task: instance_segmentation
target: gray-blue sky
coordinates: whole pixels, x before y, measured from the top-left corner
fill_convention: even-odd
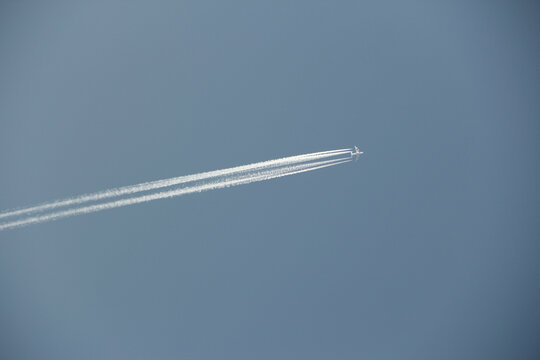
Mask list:
[[[432,1],[296,2],[110,2],[30,2],[2,5],[0,30],[0,208],[5,209],[118,186],[302,153],[356,145],[366,152],[361,161],[309,174],[103,212],[0,233],[0,348],[8,358],[70,359],[101,358],[313,358],[533,358],[538,350],[539,304],[538,186],[539,57],[537,7],[529,3],[469,1],[436,4]]]

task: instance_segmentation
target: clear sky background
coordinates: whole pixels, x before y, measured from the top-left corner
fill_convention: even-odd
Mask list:
[[[104,189],[297,154],[358,145],[365,152],[360,161],[287,178],[100,212],[0,233],[0,354],[9,359],[538,359],[540,322],[540,195],[539,186],[540,53],[538,7],[533,1],[247,1],[125,2],[109,1],[3,2],[0,8],[0,210]]]

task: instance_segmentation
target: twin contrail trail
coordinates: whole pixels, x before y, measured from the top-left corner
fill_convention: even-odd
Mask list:
[[[155,181],[132,185],[74,197],[20,209],[7,211],[0,213],[0,219],[8,219],[0,224],[0,231],[32,224],[55,220],[66,217],[94,212],[192,193],[251,183],[310,171],[348,162],[361,154],[356,147],[352,149],[342,149],[298,155],[219,170]]]

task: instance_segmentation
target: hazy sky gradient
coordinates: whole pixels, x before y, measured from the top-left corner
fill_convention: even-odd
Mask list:
[[[15,2],[0,5],[0,210],[111,188],[304,153],[358,145],[365,152],[360,161],[292,177],[97,213],[0,233],[0,357],[10,359],[277,359],[477,359],[538,358],[540,325],[539,160],[540,76],[538,6],[526,1],[461,1],[436,3],[427,1],[265,1],[123,2],[119,1]]]

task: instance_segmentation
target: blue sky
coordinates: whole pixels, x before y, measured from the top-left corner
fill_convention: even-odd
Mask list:
[[[54,4],[31,1],[2,6],[0,26],[0,208],[6,209],[114,187],[304,153],[358,145],[365,153],[359,161],[292,177],[117,209],[0,233],[0,351],[8,358],[70,359],[75,358],[309,359],[536,358],[539,317],[536,310],[540,297],[538,282],[539,144],[538,8],[533,3],[467,1],[439,4],[430,1],[298,2],[67,2]]]

